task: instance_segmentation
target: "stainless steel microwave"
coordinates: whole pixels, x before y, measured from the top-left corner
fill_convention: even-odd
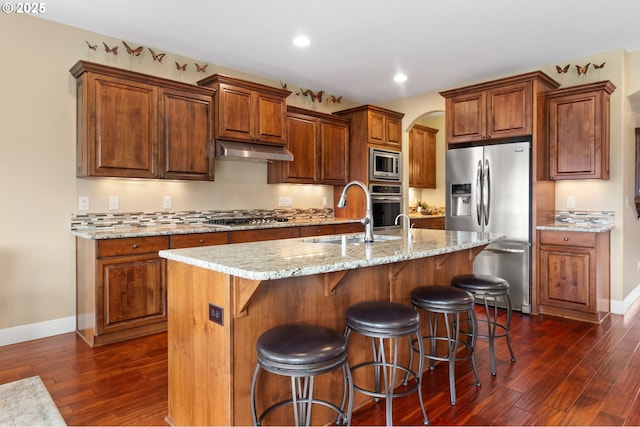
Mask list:
[[[402,173],[401,152],[380,149],[376,148],[369,148],[369,179],[373,181],[387,181],[400,182]]]

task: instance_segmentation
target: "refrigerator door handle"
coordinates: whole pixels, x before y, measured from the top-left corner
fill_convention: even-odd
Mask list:
[[[483,184],[482,193],[484,220],[484,225],[487,226],[489,221],[490,216],[491,194],[491,185],[490,168],[488,159],[486,159],[483,174]]]
[[[476,207],[477,223],[480,227],[482,224],[482,203],[483,199],[482,188],[483,183],[482,174],[483,176],[482,169],[482,160],[478,161],[476,179]]]

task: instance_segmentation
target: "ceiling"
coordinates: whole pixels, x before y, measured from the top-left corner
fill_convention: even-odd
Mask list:
[[[619,49],[631,51],[640,50],[640,0],[316,0],[49,0],[43,18],[244,72],[360,102],[373,104],[422,93],[452,88],[505,75],[523,72],[548,64],[564,65],[567,61]],[[293,46],[292,39],[299,34],[307,35],[312,43],[303,49]],[[409,77],[405,83],[395,83],[392,78],[399,71]]]

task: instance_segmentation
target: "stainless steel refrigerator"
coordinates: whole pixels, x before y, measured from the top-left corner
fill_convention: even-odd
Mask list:
[[[531,142],[508,143],[446,150],[446,229],[451,230],[476,231],[505,234],[506,239],[491,244],[478,254],[474,262],[474,273],[500,276],[510,282],[510,297],[513,309],[527,313],[531,313],[531,276],[530,272],[531,252]]]

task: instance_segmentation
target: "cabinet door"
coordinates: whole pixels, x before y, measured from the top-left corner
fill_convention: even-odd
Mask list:
[[[486,91],[478,91],[454,96],[446,99],[446,121],[447,143],[462,143],[482,140],[486,139],[487,132],[486,127]]]
[[[595,297],[594,272],[595,248],[544,245],[539,251],[540,273],[539,277],[541,286],[540,295],[540,303],[561,308],[590,312],[595,312]]]
[[[532,86],[532,82],[525,82],[487,90],[487,137],[492,139],[516,137],[521,136],[531,135],[533,129],[532,125],[533,119]]]
[[[216,133],[219,138],[227,138],[232,140],[247,141],[253,141],[255,137],[254,94],[251,90],[220,83],[217,96],[219,100],[218,105],[219,105],[218,118]]]
[[[561,97],[554,97],[549,99],[549,128],[550,150],[550,174],[552,179],[608,178],[608,138],[604,142],[601,137],[601,129],[603,125],[600,119],[602,112],[597,92],[582,94],[573,94]],[[606,166],[602,167],[603,161],[601,156],[606,156]],[[606,147],[602,143],[606,142]]]
[[[387,116],[385,118],[385,139],[386,144],[392,147],[399,149],[401,148],[402,141],[402,137],[401,135],[402,131],[401,126],[401,121],[402,120]]]
[[[214,158],[212,150],[212,128],[211,124],[213,104],[212,97],[199,94],[169,89],[161,89],[160,93],[159,144],[159,152],[160,164],[162,169],[161,173],[164,178],[202,180],[214,180]]]
[[[319,143],[320,147],[320,181],[322,184],[335,185],[345,185],[348,181],[349,155],[348,138],[349,130],[348,125],[320,122],[320,139]]]
[[[288,131],[289,135],[287,148],[294,155],[294,160],[289,162],[283,162],[284,170],[284,181],[292,183],[308,183],[313,184],[318,182],[318,162],[317,123],[315,120],[295,115],[290,115],[287,119]]]
[[[436,135],[439,130],[416,125],[411,130],[409,134],[409,186],[416,188],[436,188]]]
[[[88,118],[87,152],[89,157],[90,176],[153,178],[157,177],[157,93],[156,86],[109,76],[95,75],[90,78]]]
[[[368,111],[368,143],[373,144],[384,145],[385,141],[385,115],[375,111]]]
[[[256,138],[259,142],[276,145],[285,145],[286,141],[286,102],[282,97],[256,92]]]
[[[154,253],[145,255],[101,259],[97,264],[98,278],[98,291],[97,324],[98,334],[121,331],[166,320],[165,261]]]

